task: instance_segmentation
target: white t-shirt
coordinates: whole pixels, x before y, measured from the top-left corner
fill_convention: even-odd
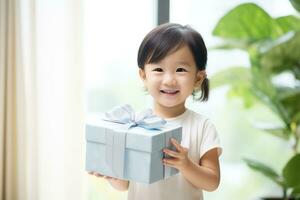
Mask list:
[[[165,119],[170,123],[175,123],[179,124],[183,127],[182,134],[182,138],[181,145],[189,149],[189,158],[195,162],[195,163],[199,163],[200,158],[209,150],[214,148],[218,148],[219,155],[221,154],[222,150],[215,126],[211,122],[210,120],[199,114],[191,110],[187,109],[184,113],[174,118]],[[129,183],[128,196],[128,200],[197,200],[202,200],[203,198],[202,190],[194,187],[189,181],[184,178],[180,172],[175,175],[164,180],[161,180],[151,184],[147,184],[132,182]]]

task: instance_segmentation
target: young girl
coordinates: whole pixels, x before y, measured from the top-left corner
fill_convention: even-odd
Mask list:
[[[153,112],[170,123],[179,123],[183,128],[181,145],[175,139],[170,142],[176,147],[177,151],[173,151],[168,149],[164,149],[165,153],[172,157],[168,159],[163,159],[162,164],[179,169],[179,173],[167,179],[159,181],[149,185],[121,180],[109,177],[105,177],[113,187],[119,190],[124,191],[128,190],[128,200],[192,200],[199,200],[203,199],[202,190],[211,191],[216,190],[220,181],[220,170],[218,157],[221,153],[221,149],[217,132],[213,124],[205,117],[185,107],[186,100],[191,94],[196,99],[203,101],[208,100],[209,89],[208,81],[205,70],[207,59],[207,52],[205,44],[200,34],[189,26],[183,26],[179,24],[169,23],[158,26],[146,35],[139,48],[138,57],[139,74],[144,83],[146,89],[154,99],[154,103]],[[91,172],[91,174],[103,177],[101,174]],[[197,96],[198,92],[202,95]]]

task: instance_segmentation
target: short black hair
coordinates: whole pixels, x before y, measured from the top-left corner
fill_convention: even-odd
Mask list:
[[[173,52],[174,52],[184,45],[187,45],[191,52],[195,62],[197,70],[202,70],[206,69],[207,57],[207,49],[203,39],[199,32],[195,30],[188,25],[183,26],[179,24],[173,23],[166,23],[156,27],[146,35],[141,44],[138,51],[138,55],[137,60],[139,69],[144,69],[145,64],[151,63],[155,63],[160,61],[168,55]],[[207,101],[209,94],[209,80],[205,77],[202,83],[201,88],[201,96],[197,99],[196,95],[200,89],[192,92],[194,99],[202,101]]]

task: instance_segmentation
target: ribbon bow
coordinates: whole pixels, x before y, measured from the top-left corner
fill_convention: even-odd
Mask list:
[[[128,104],[127,104],[115,107],[111,110],[105,113],[105,117],[104,120],[107,121],[123,124],[125,125],[127,129],[138,126],[149,130],[154,129],[159,130],[165,123],[166,125],[166,120],[163,119],[153,114],[151,109],[147,109],[143,111],[140,113],[135,113],[134,109]]]

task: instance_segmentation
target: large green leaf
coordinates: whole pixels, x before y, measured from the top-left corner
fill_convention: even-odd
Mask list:
[[[237,6],[230,11],[224,16],[220,19],[213,31],[213,35],[229,39],[236,39],[253,42],[257,41],[271,38],[275,38],[281,35],[282,33],[280,26],[278,26],[276,21],[266,12],[260,7],[253,3],[246,3]]]
[[[300,29],[300,19],[298,17],[291,15],[287,16],[280,17],[275,19],[277,23],[281,28],[284,34],[285,33],[286,33],[290,31],[299,31]]]
[[[280,126],[282,125],[277,125],[273,123],[258,123],[254,124],[254,127],[269,133],[273,135],[281,138],[285,140],[287,140],[289,139],[291,134],[290,130],[285,127]]]
[[[248,41],[244,41],[233,39],[227,39],[223,41],[222,42],[222,43],[208,48],[208,50],[212,50],[221,49],[223,50],[236,49],[246,50],[247,51],[249,47],[252,43]]]
[[[295,115],[298,115],[300,111],[300,87],[293,88],[289,88],[285,87],[286,88],[281,87],[283,88],[278,88],[278,95],[280,103],[282,104],[290,119],[296,123],[300,123],[300,119]]]
[[[300,185],[299,185],[295,187],[294,186],[291,193],[293,197],[298,197],[299,199],[300,195]]]
[[[249,68],[241,67],[231,67],[231,68],[220,71],[213,75],[210,79],[210,86],[212,89],[218,87],[227,85],[231,85],[227,95],[232,98],[233,97],[240,97],[243,101],[245,107],[248,108],[252,107],[258,100],[253,94],[252,92],[251,85],[251,81],[252,77],[251,72]]]
[[[214,89],[215,88],[222,86],[229,85],[236,85],[241,83],[242,82],[248,83],[249,84],[251,80],[251,73],[249,69],[250,68],[242,67],[232,67],[227,69],[219,71],[211,76],[210,79],[210,88]]]
[[[271,75],[268,69],[261,67],[259,63],[261,55],[262,54],[259,54],[258,48],[253,45],[249,50],[250,59],[251,63],[252,83],[252,93],[263,103],[282,119],[286,126],[289,126],[287,125],[289,121],[287,113],[285,113],[277,98],[277,94],[275,86],[272,83],[271,79]]]
[[[295,71],[296,69],[299,70],[300,66],[300,32],[292,33],[291,32],[286,35],[280,38],[274,43],[275,45],[269,47],[269,49],[264,52],[261,57],[260,64],[261,67],[265,68],[274,73],[279,73],[286,70]]]
[[[241,82],[238,84],[232,85],[231,89],[229,90],[227,94],[229,98],[239,97],[240,98],[243,100],[244,107],[248,109],[255,105],[259,100],[260,99],[257,99],[255,95],[254,96],[251,89],[251,85],[250,82]]]
[[[283,175],[285,182],[288,187],[295,187],[300,185],[300,154],[297,154],[291,158],[286,165],[283,170]]]
[[[258,67],[252,66],[251,70],[252,72],[252,91],[255,96],[263,103],[282,119],[287,127],[290,120],[289,120],[287,112],[284,109],[277,97],[277,94],[275,86],[272,83],[270,79],[270,75],[263,69]]]
[[[278,173],[272,168],[261,162],[250,159],[243,159],[250,168],[261,173],[272,180],[273,181],[279,185],[283,187],[284,185],[285,187],[284,181],[283,183],[282,177],[280,177]]]
[[[295,9],[299,12],[300,12],[300,0],[290,0],[291,3]]]
[[[253,87],[255,90],[259,90],[266,96],[271,99],[275,97],[276,95],[276,89],[274,85],[272,84],[270,74],[265,70],[259,67],[254,66],[253,65],[251,69],[252,75],[252,81]]]
[[[291,120],[287,112],[284,107],[281,103],[277,98],[276,96],[270,96],[270,94],[262,90],[257,88],[256,84],[254,82],[253,87],[258,89],[254,89],[253,92],[257,97],[257,98],[274,112],[280,118],[281,118],[287,128],[288,127]]]
[[[291,88],[293,87],[280,86],[282,87],[276,87],[276,91],[277,89],[279,99],[285,99],[295,95],[299,95],[300,91],[300,87],[299,86],[295,87]]]

